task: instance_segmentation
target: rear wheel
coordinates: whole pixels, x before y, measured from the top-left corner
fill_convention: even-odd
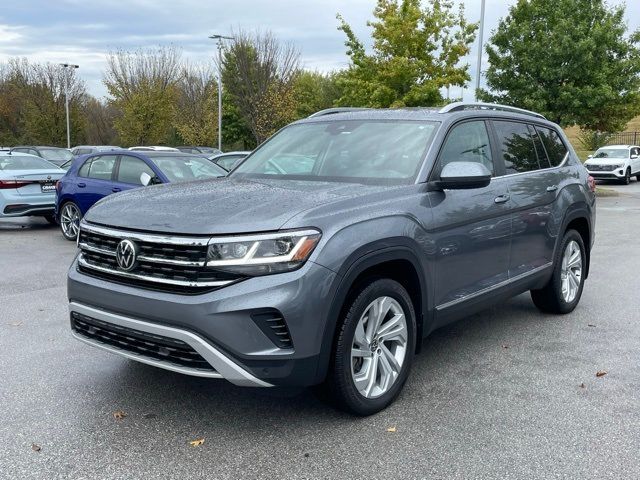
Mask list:
[[[414,309],[409,295],[402,285],[391,279],[375,280],[364,286],[352,301],[345,316],[340,324],[329,372],[324,387],[337,407],[358,415],[371,415],[385,408],[394,401],[399,394],[408,376],[415,351],[415,341],[416,324]]]
[[[73,241],[77,239],[79,228],[79,224],[82,217],[82,214],[78,206],[72,202],[67,202],[62,207],[60,211],[60,225],[63,236],[68,240]]]
[[[566,314],[574,310],[580,300],[584,284],[584,276],[586,264],[586,250],[581,236],[576,230],[568,230],[564,237],[556,255],[552,277],[542,289],[531,291],[531,296],[534,303],[541,311],[549,313]]]

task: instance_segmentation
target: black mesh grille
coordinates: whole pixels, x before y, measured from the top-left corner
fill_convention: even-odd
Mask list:
[[[278,347],[284,349],[289,349],[293,348],[293,342],[287,325],[281,313],[276,310],[268,310],[263,312],[253,313],[251,316],[253,320],[268,338]]]
[[[79,335],[106,345],[145,357],[170,363],[178,366],[211,372],[216,371],[191,346],[177,339],[156,335],[102,321],[76,312],[71,312],[71,327]]]
[[[607,171],[607,172],[615,170],[615,166],[611,165],[589,165],[587,170],[594,171]]]

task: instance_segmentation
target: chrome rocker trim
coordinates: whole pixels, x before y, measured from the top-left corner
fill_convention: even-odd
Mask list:
[[[271,387],[272,385],[257,378],[230,359],[224,354],[199,336],[188,331],[172,327],[146,322],[70,301],[70,312],[76,312],[109,323],[153,334],[176,339],[186,343],[196,351],[214,368],[216,372],[209,372],[176,365],[115,348],[73,332],[75,338],[87,344],[136,361],[157,367],[193,376],[213,378],[223,378],[238,386]]]

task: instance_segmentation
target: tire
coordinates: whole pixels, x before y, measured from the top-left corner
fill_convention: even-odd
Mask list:
[[[415,313],[411,298],[403,286],[394,280],[384,278],[373,280],[361,287],[348,305],[346,313],[339,323],[327,378],[322,388],[326,397],[338,408],[356,415],[365,416],[379,412],[392,403],[400,393],[409,374],[415,350],[416,340],[416,326]],[[370,336],[369,325],[372,329],[375,324],[369,324],[369,318],[380,318],[375,334]],[[387,312],[384,316],[372,316],[375,312],[375,308]],[[385,326],[388,339],[382,340],[378,335],[385,335]],[[361,380],[356,385],[356,378]]]
[[[579,302],[584,286],[584,276],[586,265],[586,251],[582,237],[576,230],[571,229],[566,232],[555,255],[552,277],[542,289],[531,291],[532,300],[538,309],[545,313],[564,314],[572,312]],[[569,260],[575,257],[575,248],[579,248],[579,265],[572,261],[574,266],[570,266]],[[571,273],[567,273],[569,268],[571,269]]]
[[[46,215],[43,217],[49,224],[54,225],[58,225],[57,219],[56,218],[54,214],[49,214],[51,215]]]
[[[70,241],[76,241],[79,223],[82,218],[82,214],[78,206],[74,202],[70,201],[63,204],[60,210],[60,227],[64,238]]]
[[[620,181],[625,185],[629,185],[630,183],[631,175],[631,171],[628,167],[625,173],[625,177]]]
[[[636,180],[636,181],[640,182],[640,174],[638,174],[635,176]]]

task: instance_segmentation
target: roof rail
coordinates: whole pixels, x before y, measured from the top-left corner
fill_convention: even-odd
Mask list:
[[[336,107],[334,108],[330,108],[319,111],[312,114],[307,118],[313,118],[328,115],[340,113],[351,112],[355,111],[368,110],[368,108],[362,107]]]
[[[538,113],[527,110],[505,105],[491,103],[477,102],[455,102],[450,104],[449,104],[439,110],[439,113],[444,113],[467,110],[493,110],[509,112],[532,116],[543,119],[547,119],[544,116]]]

